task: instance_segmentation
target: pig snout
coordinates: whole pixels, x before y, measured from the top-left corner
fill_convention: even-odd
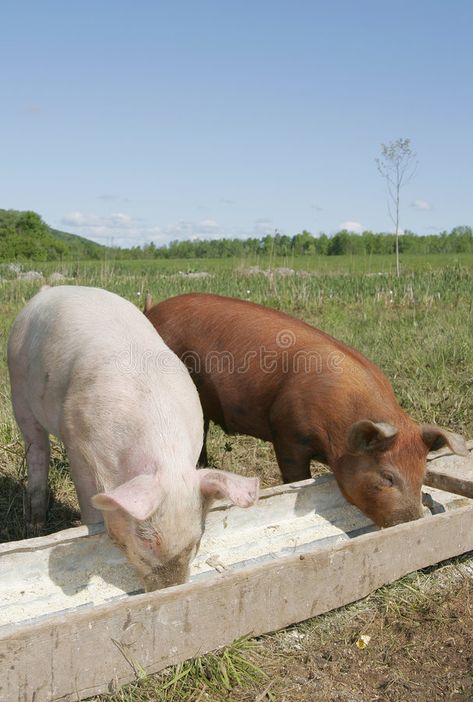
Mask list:
[[[394,526],[406,522],[414,521],[423,517],[430,513],[427,507],[426,509],[420,500],[414,502],[406,507],[399,508],[388,515],[383,519],[381,524],[377,524],[383,528]]]
[[[186,553],[182,553],[166,561],[158,563],[153,563],[142,560],[141,567],[139,568],[146,591],[152,591],[185,583],[189,579],[190,571],[190,554],[187,548]]]
[[[200,532],[186,538],[183,544],[179,546],[176,553],[176,545],[173,539],[164,538],[161,534],[153,539],[140,537],[140,529],[134,528],[133,538],[129,540],[127,551],[128,558],[133,562],[139,573],[147,592],[182,584],[189,579],[191,562],[195,556],[199,546],[201,534]]]
[[[143,575],[144,587],[147,592],[182,584],[188,581],[190,572],[189,566],[178,569],[165,565],[153,569],[150,573]]]

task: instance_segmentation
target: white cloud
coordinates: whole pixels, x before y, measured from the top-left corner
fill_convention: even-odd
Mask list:
[[[248,236],[259,237],[270,234],[274,234],[275,229],[274,224],[272,220],[268,218],[259,218],[254,221],[251,231],[244,231],[240,230],[239,234],[242,236]]]
[[[200,239],[261,237],[275,232],[274,222],[268,218],[259,218],[245,226],[223,226],[211,218],[205,218],[198,220],[181,220],[173,224],[160,226],[149,224],[143,220],[135,218],[125,213],[119,212],[108,215],[98,215],[94,213],[84,213],[77,210],[63,215],[60,224],[64,229],[104,244],[125,247],[140,245],[153,241],[157,245],[164,245],[173,240],[191,240]]]
[[[76,211],[65,214],[61,220],[61,226],[94,240],[109,244],[113,238],[114,245],[126,247],[153,241],[158,245],[165,244],[174,239],[217,238],[224,235],[222,228],[215,220],[209,218],[198,221],[187,221],[183,220],[173,225],[160,227],[156,225],[150,225],[142,220],[120,212],[102,216],[92,213],[84,213]]]
[[[61,223],[68,226],[92,229],[98,228],[119,229],[135,227],[140,220],[135,220],[127,214],[121,213],[115,213],[104,216],[92,214],[88,214],[76,211],[65,214],[61,219]]]
[[[186,239],[234,238],[242,238],[255,237],[259,238],[268,234],[274,234],[275,228],[273,221],[267,218],[260,218],[253,221],[253,223],[247,226],[223,226],[213,219],[204,219],[197,221],[182,220],[173,225],[162,227],[161,231],[167,240],[177,239],[181,240]]]
[[[344,230],[355,233],[360,234],[365,231],[365,227],[361,223],[354,221],[346,221],[339,224],[338,231]]]
[[[203,219],[199,224],[199,225],[203,230],[208,231],[214,231],[216,227],[217,229],[219,224],[215,221],[211,219]]]
[[[117,246],[122,246],[126,247],[146,243],[153,241],[158,242],[164,235],[159,227],[146,225],[143,220],[134,218],[127,214],[119,212],[104,216],[76,211],[65,214],[61,220],[61,225],[73,232],[95,241],[109,245],[112,243]]]
[[[210,219],[205,219],[198,221],[182,220],[173,225],[163,227],[161,231],[167,240],[172,240],[176,239],[181,240],[187,239],[216,238],[223,236],[223,231],[219,224],[214,220]]]
[[[411,207],[419,211],[430,211],[432,208],[432,204],[427,201],[420,199],[416,199],[411,203]]]

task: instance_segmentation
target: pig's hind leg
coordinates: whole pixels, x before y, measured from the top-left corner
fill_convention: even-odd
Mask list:
[[[45,523],[48,504],[48,476],[50,452],[49,435],[42,425],[37,421],[30,408],[27,401],[22,392],[12,386],[12,397],[15,416],[25,442],[28,477],[25,508],[28,531],[34,531],[41,528]]]

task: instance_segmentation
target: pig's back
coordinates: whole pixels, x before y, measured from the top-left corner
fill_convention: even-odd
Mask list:
[[[341,349],[365,360],[363,356],[328,334],[298,319],[278,310],[245,300],[206,293],[189,293],[170,298],[155,305],[146,314],[165,339],[174,336],[177,343],[204,345],[218,343],[219,348],[231,349],[237,353],[243,347],[263,344],[267,347],[285,348],[311,346],[325,347]],[[291,345],[284,336],[286,331],[292,332]]]
[[[307,407],[316,397],[320,405],[330,405],[337,401],[343,404],[352,396],[383,397],[383,401],[397,407],[397,403],[388,380],[381,370],[361,353],[322,331],[285,313],[244,300],[203,293],[190,293],[170,298],[152,307],[147,316],[172,350],[188,362],[198,389],[205,414],[228,431],[237,431],[268,439],[271,434],[269,422],[270,411],[279,395]],[[332,372],[334,358],[338,366]],[[307,364],[309,371],[303,372]]]
[[[78,286],[59,286],[45,289],[32,298],[15,320],[12,331],[27,340],[31,347],[39,348],[46,344],[60,342],[65,349],[74,353],[80,343],[81,354],[92,352],[107,340],[110,347],[122,347],[124,339],[139,333],[142,339],[146,338],[153,348],[166,347],[162,339],[154,334],[150,325],[142,323],[142,314],[132,303],[111,292],[98,288]]]
[[[175,415],[171,424],[178,432],[181,424],[200,411],[198,397],[184,367],[141,312],[131,303],[117,295],[101,289],[76,286],[59,286],[42,291],[32,299],[16,319],[11,334],[9,346],[9,361],[12,373],[23,384],[31,409],[40,423],[51,433],[64,439],[65,423],[99,424],[104,432],[117,431],[117,427],[139,428],[141,435],[152,425],[158,434],[160,425],[167,424],[169,415]]]
[[[304,350],[316,351],[323,357],[337,351],[353,365],[366,370],[383,384],[387,381],[381,370],[361,353],[323,331],[285,313],[259,304],[239,299],[204,293],[191,293],[177,296],[163,301],[151,308],[147,315],[166,343],[180,356],[191,350],[202,356],[211,351],[229,351],[237,362],[244,363],[245,357],[255,349],[276,352],[280,356],[284,352],[289,356]]]

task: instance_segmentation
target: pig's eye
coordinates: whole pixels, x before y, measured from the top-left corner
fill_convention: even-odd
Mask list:
[[[382,471],[380,475],[382,481],[384,486],[391,487],[393,487],[395,481],[392,473],[388,471]]]

